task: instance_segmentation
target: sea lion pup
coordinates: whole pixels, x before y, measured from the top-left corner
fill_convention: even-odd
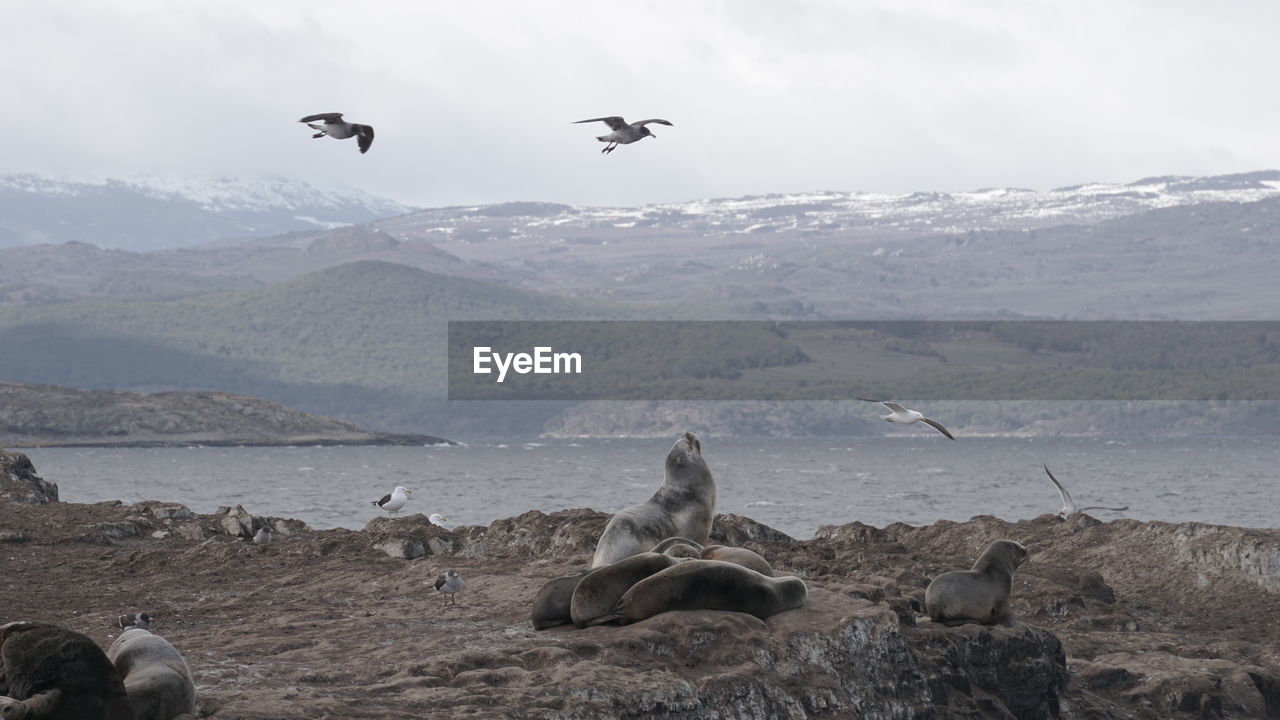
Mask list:
[[[91,639],[79,633],[52,624],[29,622],[11,622],[0,627],[0,695],[10,696],[0,700],[0,716],[7,720],[134,720],[135,716],[119,674],[108,658]]]
[[[124,631],[110,646],[107,655],[123,679],[125,688],[138,720],[170,720],[192,717],[195,711],[195,686],[185,660],[167,640],[144,629],[134,628]]]
[[[611,619],[618,619],[624,624],[639,621],[671,610],[721,610],[747,613],[763,619],[780,612],[801,607],[807,598],[807,587],[801,579],[793,576],[771,578],[738,564],[714,560],[691,560],[682,562],[635,583],[620,599]]]
[[[571,574],[551,579],[540,588],[535,596],[531,613],[531,620],[536,631],[572,622],[570,609],[573,594],[578,585],[589,570],[581,570]]]
[[[774,577],[775,573],[768,561],[758,554],[746,548],[712,545],[701,548],[700,559],[725,561],[737,564],[755,571],[767,577]]]
[[[691,433],[686,432],[673,446],[665,458],[664,482],[648,502],[622,509],[610,519],[601,536],[591,566],[596,568],[612,564],[622,559],[648,550],[665,539],[680,536],[704,545],[707,541],[713,519],[716,495],[714,480],[701,455],[699,440]]]
[[[1013,573],[1025,560],[1028,551],[1020,544],[1010,540],[998,540],[990,544],[971,570],[946,572],[935,578],[928,586],[925,593],[926,612],[933,621],[953,625],[968,623],[992,624],[1005,621],[1010,617],[1009,604]]]
[[[615,608],[622,597],[635,583],[681,562],[685,562],[661,553],[644,552],[626,558],[607,566],[593,569],[581,580],[573,591],[570,607],[570,615],[573,623],[580,627],[612,621]]]

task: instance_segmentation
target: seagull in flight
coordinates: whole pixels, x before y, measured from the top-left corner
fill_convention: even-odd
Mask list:
[[[394,515],[406,504],[408,499],[407,495],[413,492],[401,486],[396,486],[392,492],[375,501],[371,501],[371,504],[387,511]]]
[[[611,152],[620,144],[629,144],[647,137],[656,137],[645,125],[655,123],[672,126],[671,122],[661,119],[648,119],[629,124],[620,116],[610,116],[576,121],[572,124],[595,122],[599,121],[606,123],[613,132],[601,136],[597,136],[597,140],[607,143],[606,147],[601,150],[602,154],[607,154]]]
[[[374,131],[371,126],[343,121],[343,113],[321,113],[304,117],[299,120],[318,132],[311,137],[315,139],[327,136],[337,139],[345,139],[357,136],[358,151],[363,154],[368,151],[374,139]],[[318,120],[324,124],[315,124]]]
[[[1044,469],[1049,478],[1055,485],[1059,492],[1064,506],[1059,510],[1057,514],[1064,519],[1071,516],[1085,511],[1093,510],[1126,511],[1130,506],[1118,507],[1091,506],[1082,508],[1077,507],[1068,492],[1049,470],[1045,464]]]
[[[924,422],[937,430],[950,439],[955,440],[954,436],[941,424],[926,417],[918,411],[907,409],[894,402],[869,399],[858,397],[860,401],[879,403],[891,411],[889,415],[881,416],[884,421],[902,424],[912,424],[918,422]]]

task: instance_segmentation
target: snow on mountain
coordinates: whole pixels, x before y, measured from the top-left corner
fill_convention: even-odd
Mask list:
[[[184,178],[143,177],[124,179],[71,180],[28,174],[0,175],[0,247],[40,243],[87,242],[101,247],[140,250],[181,247],[223,238],[269,236],[298,230],[327,229],[400,215],[413,209],[396,202],[350,188],[322,189],[300,180],[274,177],[249,179],[224,177]]]

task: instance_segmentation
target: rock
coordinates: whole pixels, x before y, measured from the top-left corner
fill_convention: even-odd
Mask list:
[[[153,517],[159,520],[193,519],[197,516],[188,508],[184,505],[176,503],[164,503],[151,506],[149,510]]]
[[[1113,604],[1117,601],[1114,590],[1106,584],[1101,574],[1096,571],[1088,571],[1080,575],[1077,581],[1077,591],[1085,598],[1106,604]]]
[[[374,546],[391,557],[401,559],[412,559],[427,555],[427,549],[421,541],[410,538],[403,538],[385,542]]]
[[[121,540],[140,536],[139,527],[134,522],[125,522],[108,522],[91,524],[84,527],[86,532],[79,538],[83,541],[93,542],[92,538],[98,538],[110,541]]]
[[[180,538],[200,542],[208,539],[216,534],[213,530],[208,529],[197,522],[192,523],[183,523],[176,526],[174,533]]]
[[[7,499],[25,503],[44,504],[58,501],[58,488],[56,484],[47,482],[38,476],[30,460],[25,454],[7,452],[0,449],[0,499]]]
[[[710,532],[710,539],[720,544],[737,547],[749,542],[766,543],[794,543],[794,539],[782,532],[747,517],[733,514],[717,514]]]
[[[6,530],[0,532],[0,543],[23,543],[30,542],[32,538],[31,534],[23,530]]]
[[[229,535],[246,538],[252,538],[260,524],[254,516],[249,513],[241,505],[236,505],[223,516],[220,522],[224,532]]]
[[[455,553],[469,557],[518,555],[528,557],[563,557],[592,553],[610,515],[587,509],[569,509],[548,514],[533,510],[516,517],[495,521],[487,527],[457,527],[449,536],[455,538],[461,546]]]
[[[1099,656],[1091,663],[1077,665],[1093,682],[1105,681],[1105,667],[1131,675],[1133,680],[1122,694],[1132,703],[1153,708],[1162,717],[1186,712],[1201,717],[1275,717],[1275,690],[1280,687],[1279,676],[1273,671],[1220,659],[1186,658],[1158,651],[1138,655],[1126,653]]]

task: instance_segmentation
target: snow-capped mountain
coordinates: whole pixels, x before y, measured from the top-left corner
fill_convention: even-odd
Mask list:
[[[1206,177],[1167,176],[1147,178],[1128,183],[1093,183],[1042,191],[1012,188],[986,189],[964,192],[918,192],[907,194],[826,191],[714,199],[630,207],[592,207],[526,202],[497,205],[427,210],[395,220],[391,224],[402,230],[471,236],[467,228],[480,225],[507,225],[496,237],[569,233],[586,229],[604,231],[656,228],[693,230],[702,235],[759,234],[797,231],[809,234],[844,233],[873,230],[944,233],[1014,229],[1031,229],[1066,224],[1087,224],[1157,209],[1213,202],[1248,202],[1280,195],[1280,171],[1261,171],[1252,173]]]
[[[66,180],[28,174],[0,175],[0,247],[78,241],[103,247],[142,250],[183,247],[221,238],[266,236],[301,230],[326,229],[400,215],[412,209],[393,201],[353,189],[324,190],[298,180],[279,178],[169,178],[145,177],[126,179]]]

